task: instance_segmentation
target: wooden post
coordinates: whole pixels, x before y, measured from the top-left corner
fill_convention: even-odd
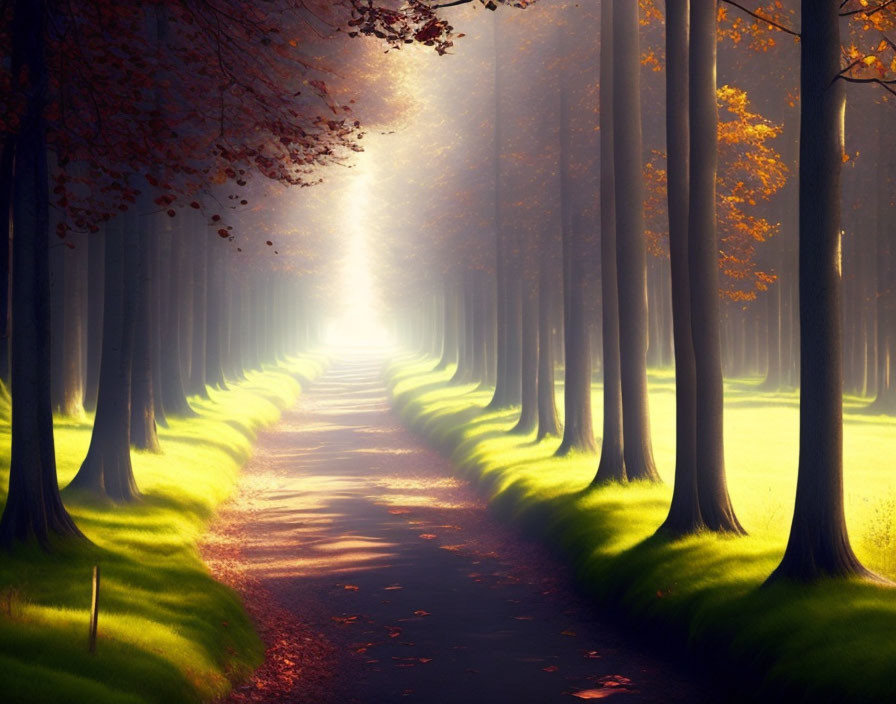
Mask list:
[[[96,642],[98,619],[100,582],[100,570],[98,565],[95,565],[93,569],[91,610],[89,632],[89,652],[94,654],[96,647]]]

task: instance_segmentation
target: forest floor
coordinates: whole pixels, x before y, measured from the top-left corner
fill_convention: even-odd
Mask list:
[[[271,429],[260,434],[254,456],[245,467],[240,491],[213,527],[202,550],[216,577],[240,590],[268,648],[265,666],[230,696],[233,702],[530,702],[557,702],[611,697],[620,701],[693,702],[720,700],[693,673],[656,657],[615,626],[608,625],[573,587],[570,570],[537,544],[496,520],[477,491],[455,475],[451,462],[424,446],[392,413],[378,361],[338,360]]]

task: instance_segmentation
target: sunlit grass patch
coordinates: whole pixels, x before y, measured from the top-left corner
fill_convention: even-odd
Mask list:
[[[663,484],[589,486],[597,467],[596,455],[553,456],[560,439],[507,434],[517,420],[518,410],[486,411],[490,393],[448,384],[454,369],[433,372],[433,359],[412,357],[397,360],[387,372],[394,404],[406,421],[452,458],[462,472],[486,493],[494,510],[561,550],[595,600],[677,653],[686,647],[711,663],[722,678],[732,675],[751,699],[804,701],[895,701],[896,692],[896,590],[857,582],[827,582],[812,586],[784,585],[760,588],[784,553],[795,495],[798,448],[798,391],[761,392],[759,378],[726,381],[726,453],[729,487],[736,512],[750,535],[740,538],[707,534],[671,541],[653,536],[669,510],[675,451],[674,376],[670,370],[650,371],[650,395],[653,447]],[[890,458],[896,445],[896,420],[865,413],[868,399],[845,399],[845,492],[847,519],[856,552],[868,566],[896,582],[896,476]],[[600,384],[594,384],[592,405],[596,435],[602,427]]]
[[[248,379],[224,391],[210,390],[210,399],[191,398],[197,418],[169,418],[169,428],[159,428],[163,454],[133,452],[134,472],[144,499],[134,505],[118,506],[66,498],[67,507],[92,544],[48,555],[33,547],[0,556],[0,700],[7,702],[172,702],[207,701],[227,693],[231,679],[248,674],[260,661],[264,651],[235,592],[213,580],[200,558],[197,544],[217,506],[233,492],[241,464],[248,458],[257,428],[270,424],[298,397],[302,382],[316,377],[324,367],[324,357],[308,355],[247,374]],[[64,487],[77,471],[90,441],[91,418],[76,420],[59,418],[54,425],[60,486]],[[96,655],[87,653],[87,628],[93,564],[101,568],[99,637]],[[9,420],[0,421],[0,507],[5,503],[9,462]]]

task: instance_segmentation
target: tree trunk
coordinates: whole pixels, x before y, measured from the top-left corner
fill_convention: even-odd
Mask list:
[[[486,336],[488,328],[486,298],[489,293],[485,284],[486,274],[477,270],[472,277],[473,304],[472,309],[473,325],[471,338],[472,342],[472,365],[471,375],[473,380],[485,385],[487,377],[487,357]]]
[[[624,456],[620,347],[619,293],[617,272],[613,108],[613,3],[603,1],[601,8],[600,102],[602,106],[600,117],[600,137],[601,159],[600,167],[601,269],[601,291],[603,378],[603,410],[601,454],[594,483],[624,482],[627,478]]]
[[[542,256],[540,263],[540,280],[538,288],[538,358],[537,381],[538,405],[538,424],[537,437],[538,441],[549,435],[560,436],[560,426],[556,404],[554,379],[555,363],[552,335],[552,327],[553,305],[552,294],[554,287],[554,266],[550,257]],[[543,246],[551,246],[547,239],[543,237]]]
[[[564,306],[564,410],[565,414],[563,438],[555,454],[564,455],[572,451],[597,452],[591,412],[591,371],[590,334],[585,310],[584,289],[585,280],[584,259],[580,244],[582,233],[573,226],[571,195],[571,139],[567,89],[564,84],[561,88],[560,135],[561,230],[562,242]]]
[[[13,174],[15,151],[15,137],[8,133],[4,138],[0,160],[0,382],[8,385],[10,380],[9,355],[9,302],[10,266],[10,225],[13,184]]]
[[[844,149],[842,128],[845,112],[844,84],[839,80],[841,54],[839,0],[802,0],[801,73],[801,132],[799,178],[799,301],[801,332],[800,347],[801,380],[799,462],[795,509],[785,556],[769,579],[809,581],[824,577],[869,576],[851,549],[844,517],[842,471],[842,418],[840,312],[840,174]]]
[[[229,288],[231,297],[229,309],[230,321],[228,325],[229,343],[229,359],[228,374],[230,379],[234,381],[246,381],[245,371],[246,365],[244,354],[244,347],[241,342],[244,332],[243,326],[245,299],[245,282],[235,274],[232,260],[230,274],[232,280]],[[308,345],[300,333],[299,345],[302,350]],[[305,330],[303,321],[301,330]]]
[[[528,434],[535,430],[538,424],[538,397],[537,382],[539,341],[538,334],[539,330],[538,311],[538,287],[533,282],[525,281],[523,285],[522,338],[521,397],[521,410],[520,417],[512,432],[523,434]]]
[[[222,255],[226,253],[223,241],[210,229],[205,236],[207,240],[207,277],[206,334],[206,383],[214,388],[227,390],[227,386],[224,377],[222,352],[224,343],[224,322],[226,314],[226,277],[224,276]],[[275,296],[279,295],[279,287],[275,287]]]
[[[457,293],[451,284],[450,279],[446,276],[444,284],[444,296],[442,309],[443,315],[443,341],[440,359],[435,369],[443,370],[457,361]]]
[[[698,496],[696,465],[696,376],[691,324],[691,293],[688,262],[689,160],[690,130],[688,96],[689,16],[689,0],[666,0],[666,100],[667,170],[672,312],[676,386],[676,451],[673,495],[668,516],[659,531],[674,536],[697,532],[704,527]]]
[[[643,220],[642,138],[641,133],[639,11],[638,4],[629,0],[614,0],[613,17],[614,58],[613,95],[615,191],[621,374],[625,466],[628,479],[659,481],[652,452],[647,387],[646,358],[647,338],[646,249]]]
[[[45,0],[17,0],[14,7],[12,76],[18,77],[24,66],[29,76],[26,108],[16,146],[16,162],[12,193],[13,237],[12,338],[11,357],[12,435],[8,494],[0,524],[0,545],[36,540],[43,548],[50,548],[55,539],[82,535],[63,506],[57,483],[50,389],[50,339],[48,254],[49,208],[45,114],[48,86],[44,44],[46,15]]]
[[[190,373],[187,391],[188,395],[197,395],[203,398],[209,398],[206,383],[207,308],[207,280],[208,276],[207,243],[207,234],[203,226],[199,225],[196,231],[191,233],[193,247],[192,252],[193,277],[192,294],[193,294]]]
[[[121,502],[135,501],[139,496],[132,469],[130,453],[130,424],[132,372],[137,314],[137,287],[131,284],[143,276],[141,263],[138,227],[134,213],[130,211],[108,224],[105,242],[105,282],[103,343],[96,415],[88,453],[81,467],[65,491],[82,491]]]
[[[134,325],[134,346],[131,364],[130,443],[136,448],[157,453],[161,452],[156,426],[152,351],[153,339],[151,307],[152,286],[151,277],[151,246],[150,239],[155,237],[148,216],[142,214],[135,218],[137,255],[140,263],[138,276],[134,279],[125,281],[124,286],[128,289],[133,289],[134,302],[136,319]]]
[[[49,244],[51,300],[51,383],[53,412],[64,416],[77,417],[83,413],[83,380],[81,366],[84,273],[81,264],[81,249],[77,246],[72,250],[66,245],[73,244],[71,235],[65,240],[60,240],[55,234],[51,234]]]
[[[105,272],[104,274],[105,225],[99,232],[91,235],[88,239],[87,331],[85,385],[83,406],[88,411],[96,411],[102,343],[104,288]]]
[[[162,427],[168,427],[162,393],[162,313],[165,297],[170,291],[164,283],[170,281],[171,261],[162,259],[161,247],[166,228],[160,220],[159,215],[154,215],[153,229],[149,244],[150,278],[150,328],[154,413],[156,424]]]
[[[718,245],[716,227],[716,185],[717,181],[718,121],[716,75],[717,10],[714,4],[694,2],[690,5],[689,113],[690,127],[690,180],[688,258],[691,310],[691,332],[694,353],[696,388],[696,470],[700,513],[705,526],[711,530],[744,533],[730,503],[725,476],[723,411],[724,393],[721,356],[718,269]]]
[[[459,315],[459,322],[458,326],[459,334],[458,348],[459,354],[458,363],[450,383],[467,383],[470,379],[471,354],[472,350],[471,329],[471,308],[470,301],[471,297],[468,272],[464,272],[462,276],[461,298],[458,311]]]
[[[183,233],[176,231],[170,234],[170,271],[168,297],[162,325],[163,332],[161,350],[161,385],[162,399],[166,414],[174,416],[191,416],[196,415],[187,400],[183,382],[181,358],[181,309],[185,304],[181,295],[186,282],[185,271],[191,264],[183,255]]]

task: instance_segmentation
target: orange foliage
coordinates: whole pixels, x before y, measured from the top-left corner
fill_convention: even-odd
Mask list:
[[[775,280],[775,275],[757,268],[757,246],[777,233],[781,225],[769,221],[759,213],[759,204],[770,200],[785,184],[788,171],[780,155],[770,143],[781,134],[781,125],[775,125],[751,110],[746,92],[730,86],[724,86],[718,89],[720,112],[719,131],[719,162],[717,208],[720,258],[719,262],[723,277],[720,293],[732,301],[751,302]],[[644,170],[647,189],[646,207],[649,250],[655,256],[667,256],[667,230],[665,153],[656,150]]]

